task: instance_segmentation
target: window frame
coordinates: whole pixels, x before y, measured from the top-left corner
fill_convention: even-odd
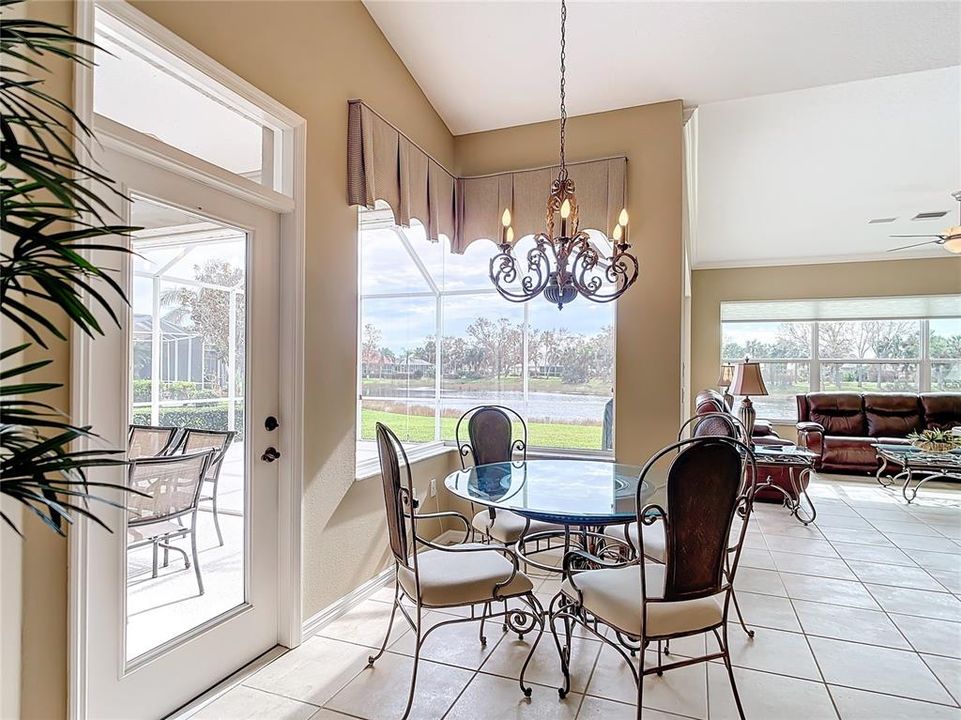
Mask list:
[[[443,300],[448,297],[483,296],[500,298],[494,287],[445,290],[438,285],[406,235],[404,228],[396,224],[392,211],[379,203],[374,210],[361,208],[358,213],[358,255],[357,285],[358,289],[357,320],[356,419],[357,441],[361,441],[363,400],[380,398],[363,395],[363,367],[362,356],[364,315],[363,306],[365,300],[381,300],[407,298],[435,298],[436,304],[434,338],[444,338],[444,315]],[[405,292],[363,293],[362,234],[370,229],[387,229],[392,230],[418,270],[428,289]],[[456,448],[456,441],[442,439],[440,405],[443,375],[443,342],[435,342],[434,377],[434,400],[435,440],[414,444],[408,452],[411,461],[427,458]],[[545,446],[529,445],[527,451],[529,457],[564,457],[611,460],[615,457],[615,449],[559,448]],[[520,304],[523,310],[522,337],[522,391],[526,402],[530,392],[530,367],[529,348],[531,313],[530,302]],[[362,459],[356,454],[356,478],[360,480],[372,476],[378,469],[377,457]],[[611,373],[613,387],[616,381],[616,352],[613,352],[614,361]],[[613,307],[613,325],[616,329],[616,303]]]
[[[932,319],[945,319],[960,320],[961,316],[940,318],[861,318],[829,320],[785,319],[767,321],[749,320],[721,320],[720,364],[736,362],[743,358],[725,358],[724,353],[724,326],[758,322],[781,323],[805,323],[811,328],[811,354],[809,358],[783,358],[751,357],[752,361],[763,363],[809,363],[809,393],[822,392],[821,372],[822,364],[835,363],[848,363],[862,365],[882,365],[901,364],[918,366],[918,393],[931,392],[932,364],[957,362],[961,363],[961,359],[933,357],[930,354],[930,324]],[[888,358],[825,357],[820,354],[819,326],[823,322],[868,322],[886,320],[906,321],[918,323],[919,337],[919,349],[918,356],[913,358]],[[792,419],[786,418],[763,418],[775,424],[793,425],[799,421],[796,417]]]

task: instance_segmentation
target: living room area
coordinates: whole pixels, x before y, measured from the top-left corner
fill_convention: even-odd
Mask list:
[[[30,69],[56,106],[90,129],[77,154],[104,195],[102,219],[68,210],[95,238],[82,255],[106,270],[78,290],[80,324],[44,321],[50,299],[4,286],[4,383],[37,374],[16,392],[37,395],[89,447],[112,459],[88,465],[89,488],[34,476],[5,440],[3,493],[2,719],[433,720],[961,720],[961,5],[953,1],[663,2],[368,0],[25,0],[3,10],[13,46],[49,22]],[[79,59],[49,51],[66,34],[83,50]],[[0,260],[14,274],[16,251]]]

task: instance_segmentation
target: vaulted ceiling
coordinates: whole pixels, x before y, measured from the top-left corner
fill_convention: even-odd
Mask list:
[[[569,2],[567,55],[569,112],[581,114],[680,98],[689,106],[961,64],[961,3],[932,1],[796,2],[584,2]],[[559,2],[472,2],[364,0],[368,10],[454,135],[545,120],[557,116]]]

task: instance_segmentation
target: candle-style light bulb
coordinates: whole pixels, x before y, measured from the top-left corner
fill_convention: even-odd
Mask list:
[[[505,208],[504,212],[502,216],[502,227],[508,228],[511,224],[512,219],[511,214],[509,208]]]
[[[560,210],[560,214],[561,218],[566,220],[570,215],[571,211],[571,207],[569,199],[565,199],[562,204]]]
[[[613,234],[612,232],[612,237],[615,242],[620,242],[623,234],[622,227],[620,224],[617,224],[614,229]]]
[[[618,220],[618,224],[625,227],[628,225],[629,219],[628,214],[625,207],[620,213]]]
[[[514,232],[512,227],[508,226],[506,230],[506,240],[507,244],[512,244],[514,240]]]

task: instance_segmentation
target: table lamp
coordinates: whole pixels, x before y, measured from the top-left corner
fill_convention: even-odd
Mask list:
[[[753,430],[756,417],[756,412],[749,396],[767,396],[768,392],[761,373],[760,362],[750,362],[746,357],[744,361],[735,365],[733,379],[729,388],[731,395],[743,396],[738,412],[738,416],[745,430],[749,441],[753,434]]]
[[[726,363],[721,365],[720,375],[717,382],[718,387],[722,391],[723,397],[728,409],[733,409],[733,396],[729,394],[728,389],[733,381],[734,371],[734,365],[730,363]]]

